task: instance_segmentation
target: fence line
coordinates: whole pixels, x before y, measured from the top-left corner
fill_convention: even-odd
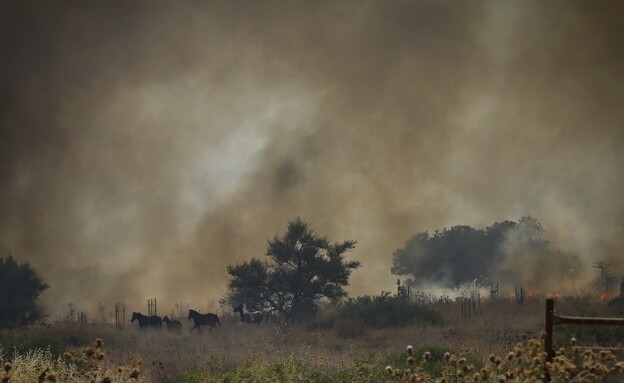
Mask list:
[[[624,318],[605,318],[560,316],[554,314],[554,299],[546,299],[546,309],[545,328],[546,336],[544,344],[545,351],[548,355],[546,360],[551,361],[555,354],[553,343],[554,325],[565,324],[594,325],[624,325]]]

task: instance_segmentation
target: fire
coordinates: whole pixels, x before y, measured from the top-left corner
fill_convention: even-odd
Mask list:
[[[603,301],[609,297],[609,293],[605,292],[604,292],[600,294],[599,294],[597,298],[598,301]]]
[[[553,293],[552,296],[554,299],[561,300],[563,298],[562,294],[557,292],[558,293]]]
[[[533,297],[537,295],[538,294],[537,290],[533,289],[534,290],[529,290],[526,294],[527,297]]]

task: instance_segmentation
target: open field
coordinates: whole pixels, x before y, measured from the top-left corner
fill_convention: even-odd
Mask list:
[[[364,368],[371,374],[388,379],[383,373],[384,365],[401,362],[407,344],[419,349],[428,347],[468,356],[477,363],[485,363],[490,354],[504,355],[520,343],[539,337],[544,327],[544,301],[540,299],[527,299],[522,306],[512,301],[481,302],[481,314],[472,314],[470,318],[463,316],[458,303],[434,303],[429,306],[441,313],[444,323],[439,326],[417,323],[405,327],[376,329],[363,328],[356,323],[342,323],[329,330],[310,330],[307,324],[286,324],[275,321],[256,325],[242,324],[237,316],[222,314],[222,326],[211,331],[204,327],[201,333],[189,331],[191,324],[184,318],[179,318],[183,324],[182,332],[172,333],[162,330],[139,330],[137,325],[128,323],[121,330],[111,326],[97,326],[57,325],[49,328],[39,327],[4,331],[1,336],[6,359],[12,347],[25,347],[35,339],[38,345],[49,343],[52,352],[60,355],[67,350],[79,355],[98,338],[104,341],[103,353],[105,362],[112,368],[123,365],[129,371],[140,362],[144,381],[203,381],[181,379],[190,373],[218,374],[261,361],[264,366],[287,361],[301,363],[313,371],[334,371],[337,375],[342,370]],[[606,303],[587,300],[556,302],[556,311],[563,315],[576,315],[580,312],[594,312],[602,315],[606,310]],[[621,339],[611,337],[610,346],[622,346]],[[595,341],[590,338],[580,340],[589,346]],[[557,347],[568,341],[559,337]],[[568,334],[568,329],[559,332]]]

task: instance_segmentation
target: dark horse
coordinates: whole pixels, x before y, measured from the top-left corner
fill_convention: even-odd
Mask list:
[[[145,327],[150,327],[161,328],[162,324],[161,318],[157,316],[149,316],[149,317],[137,312],[133,312],[131,322],[137,320],[141,330]]]
[[[216,325],[221,326],[219,319],[217,315],[212,313],[205,314],[201,314],[194,310],[189,310],[188,320],[193,319],[195,325],[191,329],[191,331],[196,328],[201,332],[200,326],[205,325],[209,325],[211,330]]]
[[[244,304],[240,304],[233,310],[235,313],[238,312],[240,313],[241,322],[246,323],[255,323],[260,324],[263,320],[268,319],[268,313],[263,312],[259,311],[248,312]]]
[[[177,331],[181,330],[181,322],[177,320],[170,320],[167,315],[163,318],[163,322],[166,324],[168,331]]]

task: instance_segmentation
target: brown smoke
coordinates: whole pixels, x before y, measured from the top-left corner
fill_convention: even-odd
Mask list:
[[[352,278],[352,294],[376,293],[393,288],[391,253],[415,233],[463,223],[479,227],[529,214],[538,218],[555,244],[588,260],[603,259],[616,264],[623,246],[624,27],[620,19],[624,6],[621,2],[513,1],[509,2],[400,1],[228,2],[81,2],[5,1],[1,3],[0,130],[0,250],[35,266],[51,286],[42,299],[50,312],[61,311],[70,300],[80,309],[94,310],[98,302],[125,301],[129,309],[144,310],[145,299],[157,297],[163,310],[178,302],[214,309],[227,284],[226,265],[264,254],[267,239],[284,230],[288,221],[300,216],[332,241],[359,240],[350,256],[363,262]]]

